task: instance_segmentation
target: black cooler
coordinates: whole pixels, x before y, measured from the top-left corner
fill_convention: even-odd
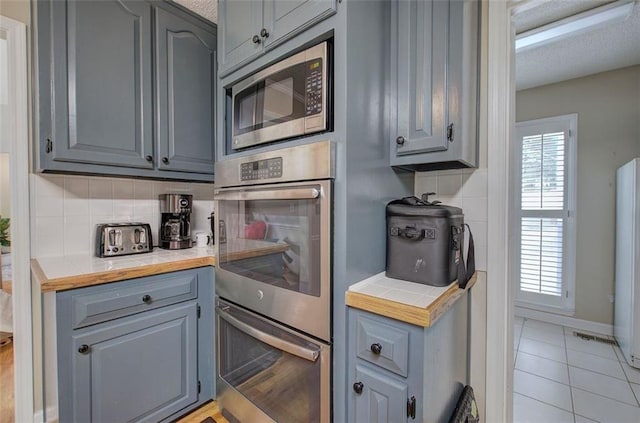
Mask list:
[[[464,238],[465,228],[463,211],[459,208],[421,200],[415,197],[407,197],[400,200],[395,200],[386,205],[387,237],[386,268],[386,277],[436,286],[446,286],[455,281],[460,273],[459,285],[463,288],[475,270],[473,246],[473,239],[470,234],[468,265],[465,265],[462,250],[464,246]]]

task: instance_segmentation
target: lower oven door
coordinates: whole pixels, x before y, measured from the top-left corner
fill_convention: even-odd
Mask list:
[[[218,299],[216,308],[217,322],[217,400],[223,416],[231,422],[330,422],[330,346],[284,327],[239,307]]]

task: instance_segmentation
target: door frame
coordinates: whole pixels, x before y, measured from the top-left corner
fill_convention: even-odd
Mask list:
[[[15,417],[16,422],[34,420],[32,310],[31,303],[29,205],[29,140],[27,44],[27,29],[24,23],[0,15],[0,29],[6,32],[9,63],[8,75],[15,83],[9,86],[9,99],[16,107],[10,109],[11,135],[12,141],[10,145],[10,173],[12,188],[11,216],[22,216],[22,219],[11,219],[11,239],[21,241],[12,245],[12,300],[13,306]]]

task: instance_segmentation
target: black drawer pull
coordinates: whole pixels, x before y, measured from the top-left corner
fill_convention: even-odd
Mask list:
[[[90,347],[88,345],[84,344],[79,347],[78,352],[82,354],[86,354],[90,351]]]
[[[353,384],[353,390],[354,390],[356,394],[361,394],[363,390],[364,386],[365,385],[361,382],[357,382]]]
[[[150,295],[146,294],[142,297],[142,301],[147,304],[151,303],[152,299]]]
[[[373,354],[377,355],[381,354],[382,349],[382,345],[379,343],[375,343],[371,345],[370,349]]]

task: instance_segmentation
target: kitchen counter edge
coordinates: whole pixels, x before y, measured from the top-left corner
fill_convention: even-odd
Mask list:
[[[156,275],[171,272],[190,269],[207,266],[216,266],[216,260],[214,255],[189,258],[185,258],[167,262],[150,264],[139,266],[74,275],[55,278],[48,278],[37,259],[31,259],[31,268],[32,274],[40,288],[41,292],[47,292],[60,291],[126,280],[140,277]]]
[[[347,291],[345,295],[347,306],[359,309],[386,317],[427,328],[432,326],[476,283],[479,274],[476,271],[469,281],[465,289],[461,289],[457,286],[457,282],[453,284],[425,307],[420,307],[395,301],[379,296],[368,295],[363,293],[351,291]]]

